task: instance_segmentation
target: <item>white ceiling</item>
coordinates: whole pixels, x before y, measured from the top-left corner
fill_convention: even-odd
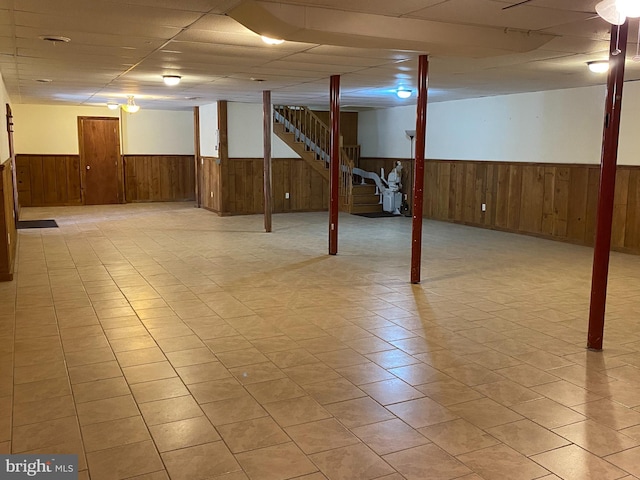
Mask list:
[[[124,102],[131,93],[143,108],[184,108],[223,100],[260,102],[262,90],[271,90],[274,103],[327,106],[330,75],[341,74],[341,103],[343,107],[388,107],[416,101],[398,99],[393,93],[400,85],[415,90],[418,54],[430,53],[430,101],[435,101],[602,84],[606,77],[589,73],[585,62],[608,57],[609,25],[594,14],[595,0],[535,0],[507,9],[522,0],[265,0],[258,2],[238,0],[0,0],[0,71],[13,103],[104,105],[108,101]],[[258,30],[283,33],[290,41],[278,46],[266,46],[257,35],[231,16]],[[181,85],[167,88],[162,82],[162,74],[182,75]],[[627,61],[627,79],[640,79],[640,64]],[[631,26],[628,58],[635,54],[637,23]],[[53,44],[39,38],[52,35],[70,37],[70,43]]]

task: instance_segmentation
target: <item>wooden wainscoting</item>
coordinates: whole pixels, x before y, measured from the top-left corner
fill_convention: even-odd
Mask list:
[[[221,183],[222,175],[222,160],[212,157],[201,157],[202,179],[201,201],[202,207],[219,214],[223,214],[222,189]]]
[[[340,127],[341,135],[343,138],[343,145],[358,145],[358,112],[343,112],[340,113]],[[323,111],[313,110],[313,113],[324,123],[331,129],[330,111]]]
[[[273,162],[272,171],[274,213],[290,212],[321,211],[328,209],[330,192],[328,182],[306,162],[301,159],[278,159]],[[290,195],[289,199],[284,198],[287,191]]]
[[[16,174],[18,185],[19,204],[24,207],[37,206],[51,206],[78,205],[82,204],[80,160],[79,155],[42,155],[20,154],[16,156]]]
[[[519,233],[524,233],[589,246],[593,244],[594,235],[600,170],[599,165],[557,164],[538,164],[510,162],[427,160],[425,174],[424,216],[428,218]],[[617,166],[615,205],[611,247],[615,250],[631,253],[640,253],[640,166]],[[361,159],[362,168],[369,170],[382,167],[387,171],[393,166],[395,159]]]
[[[186,201],[195,199],[195,179],[194,156],[190,155],[124,155],[125,195],[126,202],[155,202]]]
[[[203,174],[203,207],[223,215],[256,214],[263,212],[263,159],[240,159],[220,160],[203,156],[204,163]],[[326,181],[302,159],[272,159],[273,213],[315,211],[322,211],[328,208],[329,189]],[[285,198],[289,192],[289,199]]]
[[[11,281],[13,278],[13,271],[17,240],[16,226],[14,215],[14,202],[13,175],[11,169],[11,160],[7,160],[2,164],[0,164],[0,281]]]

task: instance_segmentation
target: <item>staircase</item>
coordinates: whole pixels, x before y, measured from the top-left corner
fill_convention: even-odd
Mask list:
[[[330,178],[329,166],[330,156],[330,128],[310,110],[301,106],[274,106],[274,122],[273,129],[276,134],[305,161],[328,182]],[[341,148],[340,161],[340,170],[339,201],[341,210],[350,213],[370,213],[382,211],[381,198],[381,193],[384,187],[379,176],[372,172],[367,172],[355,167],[352,159],[349,154],[353,154],[355,150]],[[365,181],[372,180],[374,184],[353,185],[353,179],[354,173]]]
[[[350,213],[354,214],[363,213],[367,213],[382,212],[382,205],[380,202],[380,196],[375,185],[369,184],[361,184],[359,185],[353,185],[352,190],[352,194],[350,206]]]

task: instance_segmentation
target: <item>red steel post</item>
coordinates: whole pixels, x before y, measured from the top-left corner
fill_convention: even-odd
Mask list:
[[[420,283],[421,277],[421,264],[423,212],[424,180],[424,168],[426,137],[427,103],[428,87],[428,74],[429,62],[427,54],[419,56],[417,114],[416,127],[415,168],[414,170],[413,207],[411,265],[411,283],[415,284]]]
[[[263,176],[264,188],[264,217],[265,231],[268,233],[272,232],[272,146],[271,141],[272,119],[271,91],[263,91],[263,134],[264,156]]]
[[[330,144],[330,194],[329,217],[329,255],[336,255],[338,251],[338,233],[339,199],[340,165],[340,75],[335,75],[330,77],[330,121],[331,125]]]
[[[609,266],[616,172],[619,134],[628,30],[628,21],[620,26],[612,26],[611,31],[610,51],[609,62],[610,69],[608,74],[602,149],[600,179],[595,233],[594,252],[587,347],[592,350],[602,350],[605,318],[606,297]]]

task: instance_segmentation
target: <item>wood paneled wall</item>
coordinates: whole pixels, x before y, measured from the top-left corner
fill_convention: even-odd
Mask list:
[[[594,236],[600,169],[598,165],[552,164],[533,164],[513,162],[484,162],[427,160],[426,164],[425,181],[424,215],[428,218],[539,236],[584,245],[592,245]],[[619,166],[617,170],[615,205],[612,238],[612,248],[623,252],[640,253],[640,167],[630,166]],[[386,171],[393,166],[395,159],[362,159],[361,167],[370,170],[383,165]]]
[[[123,155],[124,165],[125,187],[125,198],[127,202],[163,202],[195,200],[195,178],[194,155]]]
[[[202,169],[202,184],[201,199],[202,207],[217,213],[223,214],[222,189],[221,181],[222,177],[222,160],[212,157],[201,157],[202,161],[201,165]]]
[[[34,206],[47,206],[78,205],[82,204],[80,161],[79,155],[29,155],[21,154],[16,156],[18,191],[20,205],[25,207]]]
[[[10,166],[12,161],[7,159],[0,167],[0,281],[11,281],[13,278],[13,271],[17,241],[17,237],[14,213],[14,203],[13,176]]]
[[[263,159],[230,159],[225,161],[204,157],[204,172],[203,207],[223,215],[254,214],[263,213]],[[319,211],[328,209],[329,188],[326,181],[302,159],[272,159],[273,213]],[[285,198],[285,193],[289,193],[289,199]]]
[[[194,157],[189,155],[151,155],[147,156],[129,155],[123,157],[126,202],[178,201],[193,200],[195,188]],[[19,199],[21,206],[57,206],[82,204],[81,173],[80,157],[76,155],[30,155],[22,154],[16,156]]]
[[[358,145],[358,112],[340,112],[340,128],[343,139],[343,145]],[[331,128],[330,117],[330,111],[320,111],[312,110],[329,128]]]

